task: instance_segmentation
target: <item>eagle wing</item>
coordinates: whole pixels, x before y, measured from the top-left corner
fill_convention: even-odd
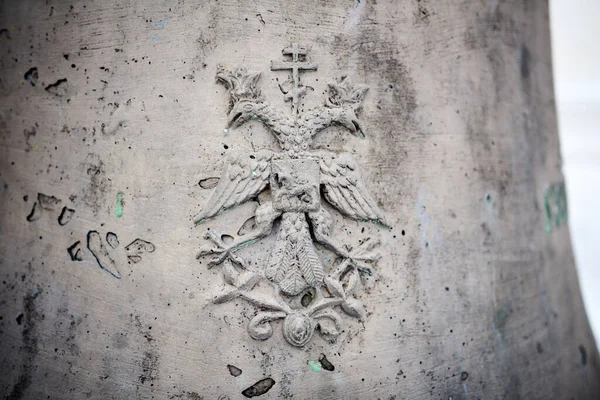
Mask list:
[[[274,152],[266,150],[261,150],[256,153],[233,156],[229,158],[227,167],[208,202],[196,218],[194,222],[197,224],[201,223],[233,207],[243,203],[256,196],[267,186],[271,171],[270,162]]]
[[[321,184],[323,188],[323,195],[325,199],[339,211],[343,214],[353,219],[360,220],[367,220],[373,222],[377,222],[386,225],[384,214],[379,208],[369,193],[363,181],[355,159],[350,153],[328,153],[326,154],[321,154],[320,160],[321,178]]]

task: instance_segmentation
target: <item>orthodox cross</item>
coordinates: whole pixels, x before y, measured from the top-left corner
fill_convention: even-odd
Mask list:
[[[278,70],[292,70],[293,80],[293,90],[285,95],[285,101],[292,99],[292,113],[298,113],[299,107],[299,100],[306,92],[306,87],[300,87],[299,74],[299,70],[316,70],[318,65],[315,63],[299,61],[300,56],[306,56],[308,52],[306,48],[295,43],[288,47],[283,49],[282,52],[285,55],[292,55],[292,61],[271,61],[271,70],[275,71]]]

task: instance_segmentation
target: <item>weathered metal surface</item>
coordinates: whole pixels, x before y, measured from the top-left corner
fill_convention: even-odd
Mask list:
[[[547,7],[545,1],[293,1],[219,2],[77,1],[72,3],[41,1],[2,1],[0,16],[0,272],[3,284],[0,299],[0,393],[8,398],[177,399],[296,398],[405,399],[454,398],[597,398],[600,391],[597,351],[583,310],[570,245],[558,147],[553,98]],[[248,336],[249,325],[263,309],[243,300],[212,304],[226,285],[220,268],[207,269],[208,259],[195,259],[199,245],[209,245],[203,230],[234,232],[220,238],[225,244],[256,231],[259,221],[252,218],[268,198],[259,196],[195,227],[196,214],[210,203],[229,160],[239,155],[281,151],[271,125],[251,120],[227,129],[235,97],[214,76],[236,66],[262,72],[260,92],[279,111],[290,107],[299,115],[322,106],[332,80],[369,87],[358,116],[365,138],[347,132],[354,124],[327,127],[312,142],[313,150],[350,155],[360,169],[362,182],[390,228],[356,220],[324,195],[315,200],[324,178],[304,179],[310,202],[295,204],[290,192],[280,192],[278,212],[293,212],[303,233],[314,231],[313,221],[304,231],[301,216],[323,206],[332,217],[332,237],[355,248],[368,238],[381,240],[379,261],[355,295],[365,309],[364,320],[348,317],[335,341],[305,330],[308,323],[299,316],[271,323],[274,334],[264,341]],[[275,233],[234,253],[259,270],[267,266],[278,240]],[[316,244],[316,254],[323,266],[323,283],[336,252]],[[298,81],[280,51],[306,59]],[[269,167],[301,178],[303,168],[280,159]],[[303,277],[312,293],[299,303],[310,306],[314,286]],[[307,172],[317,161],[305,159]]]

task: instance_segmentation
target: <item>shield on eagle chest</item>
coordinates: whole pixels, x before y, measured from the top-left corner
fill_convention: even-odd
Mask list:
[[[270,185],[275,209],[284,212],[307,212],[319,210],[320,205],[320,196],[319,192],[320,176],[320,168],[317,160],[313,159],[284,159],[282,160],[273,160],[271,165],[272,171],[270,181]]]

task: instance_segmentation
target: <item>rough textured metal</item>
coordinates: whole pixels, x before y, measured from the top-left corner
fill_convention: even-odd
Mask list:
[[[600,397],[599,359],[582,305],[570,247],[553,99],[547,8],[546,1],[421,0],[391,1],[288,1],[276,0],[199,2],[22,0],[0,2],[0,275],[0,394],[7,398],[173,399],[302,398],[396,399],[464,398],[593,399]],[[210,201],[232,154],[273,154],[281,144],[268,130],[277,125],[284,135],[290,127],[283,111],[289,104],[280,93],[294,93],[293,70],[268,71],[270,61],[285,62],[280,50],[300,42],[318,69],[300,72],[297,115],[320,109],[326,96],[333,106],[340,104],[327,79],[368,86],[359,116],[366,139],[348,134],[344,125],[324,128],[311,144],[320,151],[352,155],[374,201],[392,229],[353,220],[329,207],[334,237],[356,246],[366,238],[381,239],[381,260],[357,295],[365,309],[365,319],[343,318],[345,326],[333,344],[300,315],[266,324],[276,316],[243,300],[212,304],[215,293],[224,283],[222,272],[193,257],[204,235],[193,219]],[[231,95],[214,76],[238,65],[261,73],[259,94],[270,101],[262,122],[251,119],[237,128],[227,128]],[[260,227],[258,209],[269,200],[261,196],[204,222],[203,229],[231,228],[236,234],[219,238],[226,244]],[[268,264],[277,235],[233,253],[252,263],[246,271]],[[327,266],[334,261],[330,251],[316,246],[319,259]],[[257,339],[278,331],[262,342],[247,335],[250,322]]]

